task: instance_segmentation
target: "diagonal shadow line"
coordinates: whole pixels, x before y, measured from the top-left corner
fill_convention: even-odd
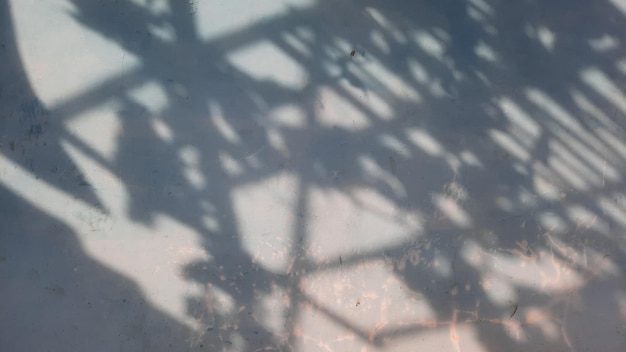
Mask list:
[[[96,87],[81,93],[49,107],[49,110],[54,116],[64,120],[68,120],[103,103],[108,99],[112,99],[123,94],[122,90],[129,90],[139,86],[147,82],[151,79],[144,67],[140,67],[131,71],[127,71],[109,78],[100,83]]]
[[[265,21],[261,24],[216,38],[204,43],[199,42],[193,48],[201,57],[216,58],[214,52],[219,52],[223,53],[235,50],[239,47],[269,37],[276,36],[285,31],[283,27],[288,25],[293,26],[294,22],[294,15],[296,19],[300,18],[304,21],[310,16],[320,10],[310,10],[296,13],[291,13],[279,20]],[[136,71],[130,74],[123,74],[118,77],[112,78],[103,83],[101,87],[74,99],[71,101],[80,101],[82,105],[86,105],[90,102],[97,105],[95,98],[99,93],[103,96],[109,96],[108,93],[115,93],[115,82],[124,80],[124,82],[131,80],[131,87],[136,86],[149,79],[150,72],[155,73],[155,77],[161,76],[160,70],[146,70],[152,60],[144,62],[147,64],[137,72]],[[152,57],[159,57],[162,63],[168,62],[167,58],[177,54],[178,50],[173,50],[168,43],[161,42],[162,48],[156,50],[158,54]],[[72,103],[65,103],[71,107],[56,107],[51,110],[66,114],[74,114],[85,109],[71,108]],[[364,113],[368,115],[368,108],[348,94],[343,94],[344,98],[348,99]],[[120,44],[127,50],[133,52],[132,48],[127,43],[116,41]],[[148,75],[135,82],[137,75],[143,73]],[[329,83],[334,83],[330,76],[327,81]],[[248,80],[247,84],[256,83]],[[325,83],[323,82],[315,82],[319,85]],[[181,49],[189,49],[187,45]],[[283,50],[289,49],[282,45]],[[320,69],[315,72],[323,72]],[[268,37],[267,32],[271,33]],[[140,53],[136,53],[141,57]],[[117,94],[110,94],[114,96]]]
[[[144,67],[130,74],[130,77],[123,75],[107,80],[101,87],[74,99],[63,106],[54,108],[53,111],[63,115],[69,115],[78,113],[86,108],[90,104],[97,104],[96,99],[98,95],[106,96],[110,93],[114,96],[116,92],[116,81],[123,79],[130,82],[131,87],[139,85],[149,78],[142,75],[148,73]],[[245,42],[257,39],[259,31],[253,28],[240,32],[234,36],[246,38]],[[352,102],[363,113],[369,116],[371,115],[368,108],[359,101],[356,100],[344,91],[341,95]],[[217,47],[224,46],[219,44],[220,40],[228,43],[231,39],[231,35],[217,40]],[[255,82],[248,81],[248,85]],[[373,129],[380,126],[375,126],[370,129]],[[288,23],[287,18],[284,22]],[[207,47],[211,46],[210,42]],[[76,102],[82,102],[79,104]]]
[[[154,76],[150,74],[154,70],[148,70],[149,65],[144,65],[130,72],[125,72],[109,78],[102,82],[95,88],[50,107],[49,110],[56,115],[67,118],[78,114],[89,109],[89,105],[94,106],[102,103],[102,97],[110,98],[119,95],[120,89],[129,89],[140,85],[161,75],[157,69]],[[281,24],[293,24],[293,20],[290,16],[286,16],[282,19],[275,22],[261,24],[216,38],[204,43],[198,42],[194,47],[194,52],[198,52],[203,57],[215,58],[214,52],[226,52],[235,50],[240,47],[267,37],[267,32],[270,28],[278,27],[277,34],[283,31]],[[167,63],[169,57],[180,55],[167,43],[161,42],[162,48],[153,57],[160,57],[159,62]],[[145,56],[136,52],[122,41],[114,40],[127,51],[133,52],[140,57]],[[303,20],[307,18],[309,13],[305,11],[300,15]]]
[[[298,289],[298,296],[300,297],[301,303],[309,304],[315,309],[327,317],[332,321],[337,323],[348,330],[354,333],[363,340],[368,342],[370,344],[380,347],[384,346],[384,341],[377,336],[373,336],[372,333],[365,330],[355,325],[343,317],[335,313],[318,302],[312,297]]]

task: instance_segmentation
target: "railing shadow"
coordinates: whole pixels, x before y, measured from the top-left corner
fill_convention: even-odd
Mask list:
[[[119,1],[115,3],[73,0],[72,18],[137,59],[141,64],[59,104],[42,105],[28,84],[7,24],[8,64],[2,71],[2,100],[27,102],[2,109],[12,115],[4,118],[3,155],[48,185],[106,212],[102,194],[82,175],[62,145],[69,144],[120,180],[128,201],[126,220],[154,227],[159,216],[166,216],[198,232],[208,258],[180,268],[187,279],[203,287],[203,294],[187,297],[188,313],[203,329],[193,331],[159,315],[157,308],[145,308],[137,315],[156,315],[177,343],[188,333],[187,347],[217,350],[350,350],[365,346],[391,351],[412,338],[445,332],[452,347],[491,350],[577,350],[599,346],[617,350],[624,344],[623,327],[624,307],[624,206],[621,193],[626,162],[626,146],[622,141],[626,109],[620,89],[626,74],[623,51],[624,15],[611,1],[570,1],[506,3],[484,1],[394,2],[340,2],[321,0],[207,39],[197,29],[219,13],[219,6],[185,1],[166,1],[168,11],[154,12],[152,2]],[[106,102],[115,101],[119,124],[113,157],[105,157],[67,126],[72,119]],[[99,287],[122,285],[134,301],[142,298],[135,288],[89,261],[76,244],[70,245],[73,260],[97,273],[88,281]],[[46,227],[25,229],[33,240],[26,246],[40,252],[39,235],[63,224],[11,196],[3,204],[17,203]],[[167,104],[154,109],[151,98],[138,99],[133,90],[148,84],[159,86]],[[278,222],[289,227],[273,241],[261,239]],[[139,326],[148,342],[142,348],[169,340]],[[14,234],[24,225],[9,211],[5,217]],[[368,298],[341,295],[348,286],[369,294]],[[57,242],[74,243],[73,234],[65,226]],[[403,289],[401,308],[391,299],[394,288]],[[169,40],[153,34],[156,27],[170,32]],[[249,49],[258,57],[237,62]],[[382,271],[385,283],[371,282]],[[371,312],[360,317],[353,308]],[[265,307],[268,296],[277,306]]]

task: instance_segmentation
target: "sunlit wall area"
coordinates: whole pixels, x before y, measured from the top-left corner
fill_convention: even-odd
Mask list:
[[[626,55],[621,43],[626,37],[625,0],[507,2],[484,0],[407,1],[297,0],[272,1],[170,0],[0,0],[0,281],[0,350],[193,351],[389,351],[620,350],[626,343],[626,238],[626,193],[623,189],[626,170]]]

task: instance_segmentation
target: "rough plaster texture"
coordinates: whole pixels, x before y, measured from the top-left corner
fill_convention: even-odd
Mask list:
[[[0,351],[623,351],[626,344],[626,188],[626,101],[623,90],[626,85],[626,2],[621,0],[498,1],[494,0],[385,1],[365,0],[117,0],[0,0]]]

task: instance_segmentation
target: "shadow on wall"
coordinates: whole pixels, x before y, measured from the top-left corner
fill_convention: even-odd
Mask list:
[[[6,1],[2,1],[3,49],[0,82],[2,102],[2,155],[47,184],[104,212],[109,211],[87,175],[81,174],[61,145],[67,142],[120,180],[130,204],[124,218],[152,227],[160,214],[176,220],[200,234],[208,258],[182,268],[187,279],[204,287],[203,295],[188,297],[188,314],[203,326],[203,331],[191,331],[146,304],[133,284],[99,266],[84,254],[70,229],[5,189],[0,214],[7,225],[1,236],[7,253],[29,253],[19,258],[5,253],[0,273],[13,288],[2,291],[2,309],[26,326],[35,320],[52,341],[82,344],[92,335],[101,338],[105,350],[166,347],[171,345],[229,349],[235,340],[243,350],[298,350],[331,343],[336,350],[350,350],[355,342],[391,350],[407,338],[445,330],[456,348],[470,329],[485,350],[584,350],[596,346],[615,351],[625,344],[626,301],[623,181],[626,164],[624,137],[626,59],[621,45],[625,31],[623,14],[610,1],[530,1],[513,3],[493,1],[318,1],[308,7],[292,7],[280,15],[247,24],[222,35],[204,39],[198,29],[221,9],[187,1],[165,1],[167,11],[156,10],[156,2],[73,0],[72,18],[86,28],[109,40],[141,62],[118,79],[113,78],[57,105],[43,107],[29,86],[15,47]],[[358,271],[380,262],[386,279],[393,278],[432,315],[407,308],[403,320],[369,322],[335,304],[346,299],[336,292],[317,297],[316,287],[342,269]],[[109,159],[67,128],[71,119],[107,102],[115,102],[120,133],[115,136],[115,154]],[[272,222],[287,224],[286,237],[270,254],[249,246],[248,238],[273,227]],[[379,292],[365,307],[383,312],[389,292],[354,274],[341,275],[344,285]],[[133,92],[149,83],[158,86],[167,103],[157,109]],[[355,338],[345,342],[304,327],[315,318]],[[390,245],[379,238],[394,237],[393,230],[363,225],[371,216],[410,232]],[[71,276],[78,288],[58,287],[56,276]],[[59,326],[51,321],[75,311],[74,322]],[[218,297],[226,297],[236,309],[225,313]],[[268,296],[282,303],[271,309],[261,305]],[[279,311],[280,324],[268,323],[272,310]],[[106,327],[81,325],[81,318]],[[116,321],[134,321],[133,326],[117,326]],[[11,346],[18,344],[8,336],[0,335]],[[132,303],[131,310],[112,308]]]
[[[100,264],[85,253],[74,232],[61,222],[41,212],[11,192],[3,188],[0,194],[0,218],[2,222],[0,275],[3,285],[0,294],[2,317],[1,321],[0,346],[7,351],[27,350],[32,351],[62,350],[75,351],[85,350],[104,351],[188,351],[193,342],[193,333],[189,328],[152,306],[137,286],[130,280]]]
[[[10,181],[14,186],[28,187],[30,180],[8,179],[11,172],[4,162],[0,174],[0,279],[0,349],[4,351],[79,351],[83,350],[102,351],[187,351],[193,340],[193,332],[186,326],[151,306],[137,285],[127,278],[105,267],[86,254],[75,233],[66,224],[46,212],[63,213],[63,204],[52,204],[44,211],[3,185]],[[53,119],[31,90],[16,49],[8,4],[3,0],[0,4],[0,107],[1,155],[28,171],[32,182],[45,182],[104,212],[96,197],[77,168],[59,146],[58,129],[61,125]]]

